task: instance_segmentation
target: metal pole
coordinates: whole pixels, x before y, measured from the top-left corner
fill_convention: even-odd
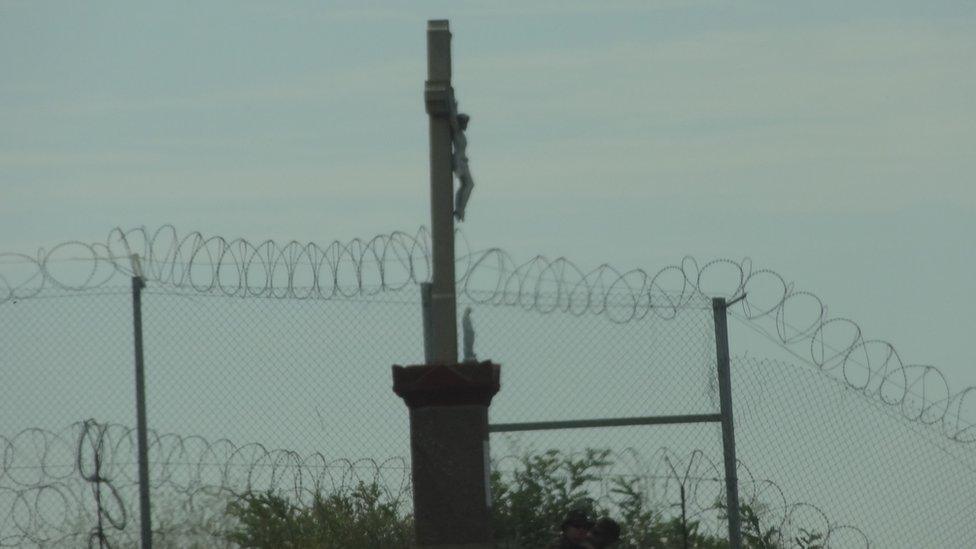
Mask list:
[[[134,327],[136,402],[140,510],[141,544],[142,549],[151,549],[152,544],[151,515],[148,464],[148,446],[145,392],[143,340],[141,304],[141,294],[145,284],[141,271],[138,254],[133,254],[132,258],[133,274],[132,280]]]
[[[683,549],[688,549],[688,530],[687,525],[686,502],[686,494],[684,482],[684,478],[680,486],[681,510],[681,518],[683,541]]]
[[[430,293],[430,308],[429,335],[431,364],[457,364],[457,331],[455,283],[454,219],[452,151],[450,112],[453,93],[451,86],[451,34],[447,20],[430,20],[427,26],[428,75],[425,87],[425,97],[426,109],[429,116],[431,201],[432,281]]]
[[[95,535],[98,539],[100,549],[104,549],[106,542],[106,537],[104,531],[104,525],[101,494],[101,485],[103,481],[101,474],[101,466],[102,432],[100,432],[98,445],[95,449],[94,455],[95,469],[94,479],[96,503],[98,507],[97,514],[96,530]]]
[[[713,298],[712,303],[715,328],[721,421],[724,454],[729,540],[731,549],[741,549],[741,536],[735,450],[733,413],[732,408],[730,370],[730,358],[727,325],[727,304],[725,298]]]
[[[422,318],[424,358],[424,364],[434,364],[431,339],[433,331],[431,325],[432,314],[431,313],[431,304],[432,284],[428,282],[423,282],[420,284],[421,296]]]
[[[489,433],[507,432],[591,428],[621,427],[626,426],[683,424],[713,422],[720,422],[722,419],[720,414],[691,414],[687,415],[659,416],[617,418],[537,422],[508,423],[494,424],[489,425]]]

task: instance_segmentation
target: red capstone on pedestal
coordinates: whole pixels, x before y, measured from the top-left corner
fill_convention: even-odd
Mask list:
[[[410,409],[433,406],[455,406],[474,405],[489,406],[493,397],[500,390],[500,366],[489,361],[448,365],[433,365],[393,366],[393,391],[402,398]]]

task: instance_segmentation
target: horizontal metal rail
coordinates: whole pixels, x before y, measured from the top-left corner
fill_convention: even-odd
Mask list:
[[[691,415],[679,415],[600,419],[534,422],[489,424],[488,429],[490,433],[507,432],[566,429],[612,427],[696,423],[721,422],[722,418],[720,414],[693,414]]]

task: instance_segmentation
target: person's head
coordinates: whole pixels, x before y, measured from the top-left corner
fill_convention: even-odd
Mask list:
[[[594,524],[585,510],[579,509],[574,509],[567,514],[561,526],[563,536],[567,539],[574,542],[580,542],[585,540],[590,529]]]
[[[589,540],[598,548],[608,547],[619,540],[620,536],[620,527],[618,523],[612,519],[604,517],[598,520],[590,530],[588,536]]]

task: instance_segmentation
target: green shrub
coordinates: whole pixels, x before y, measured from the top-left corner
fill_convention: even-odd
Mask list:
[[[361,482],[353,490],[326,495],[316,493],[310,506],[294,504],[286,498],[274,493],[246,494],[228,505],[227,512],[239,521],[239,526],[225,535],[227,539],[244,547],[286,548],[400,549],[412,546],[412,519],[401,512],[399,502],[383,501],[381,488],[376,483],[366,484]]]
[[[529,547],[533,548],[546,547],[555,537],[559,526],[568,511],[572,509],[586,509],[592,514],[600,514],[604,511],[586,490],[587,484],[599,480],[598,470],[612,464],[608,458],[610,451],[588,449],[582,457],[566,457],[556,450],[550,450],[542,454],[522,456],[519,462],[520,467],[507,479],[497,470],[492,472],[491,479],[493,528],[500,547]]]
[[[636,478],[612,478],[608,498],[596,500],[588,489],[601,481],[603,472],[613,465],[609,450],[588,449],[581,455],[567,455],[557,450],[521,456],[512,472],[491,472],[492,521],[497,547],[507,549],[537,549],[546,547],[555,539],[564,516],[570,509],[586,509],[594,516],[609,516],[620,522],[622,534],[618,549],[684,549],[726,549],[730,546],[724,537],[703,533],[700,522],[675,516],[672,504],[667,512],[654,506]],[[378,484],[361,483],[353,489],[331,494],[315,494],[310,505],[299,505],[276,493],[246,494],[227,505],[227,512],[236,526],[224,534],[225,540],[247,547],[278,548],[402,549],[413,546],[412,518],[402,507],[400,502],[387,500]],[[788,545],[781,541],[781,532],[763,523],[762,514],[749,505],[743,505],[740,510],[744,547],[748,549],[821,549],[822,533],[804,531]],[[717,519],[721,520],[724,506],[718,501],[714,508]]]

